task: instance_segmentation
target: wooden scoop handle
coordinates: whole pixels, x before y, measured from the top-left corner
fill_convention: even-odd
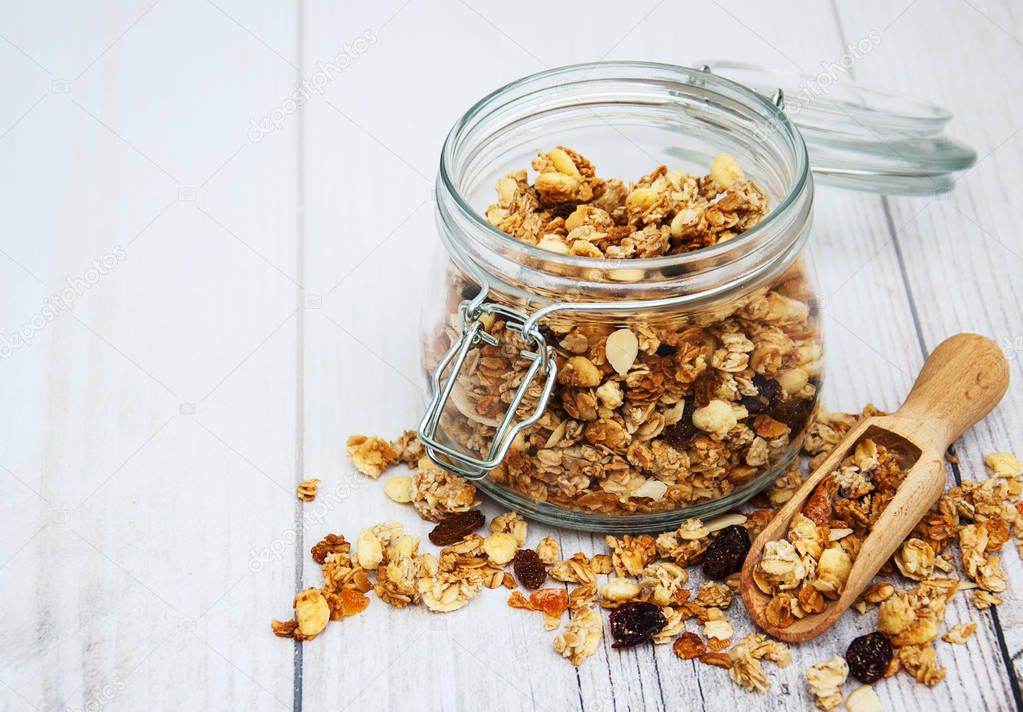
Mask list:
[[[933,443],[943,450],[966,430],[990,412],[1006,392],[1009,381],[1009,366],[1000,348],[991,340],[981,335],[965,333],[950,337],[937,346],[927,359],[910,393],[896,415],[914,420],[929,432]]]

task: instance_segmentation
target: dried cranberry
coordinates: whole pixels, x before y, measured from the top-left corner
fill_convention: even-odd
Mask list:
[[[851,674],[861,682],[865,684],[871,684],[881,678],[887,670],[893,656],[893,647],[886,634],[876,632],[855,638],[851,643],[845,655]]]
[[[478,509],[465,512],[453,514],[440,521],[429,534],[430,541],[437,546],[447,546],[455,543],[483,525],[485,520],[484,516]]]
[[[702,570],[708,578],[720,580],[740,570],[751,547],[751,541],[747,530],[739,525],[731,525],[720,530],[707,547],[702,564]]]
[[[547,571],[537,552],[531,549],[521,549],[514,554],[513,567],[516,577],[521,585],[530,590],[539,589],[547,579]]]
[[[577,204],[569,202],[564,202],[548,208],[554,217],[558,217],[566,219],[576,210]]]
[[[615,641],[611,647],[618,648],[632,646],[649,641],[667,625],[667,621],[659,606],[645,602],[629,602],[623,604],[612,611],[610,615],[610,626],[612,635]]]
[[[686,400],[681,418],[678,422],[665,428],[662,433],[662,437],[668,444],[678,448],[685,447],[696,433],[696,428],[692,421],[692,416],[697,406],[692,398]]]
[[[656,355],[662,357],[672,357],[676,355],[678,350],[675,346],[663,342],[659,344],[656,350]]]
[[[741,397],[741,402],[750,414],[763,414],[769,412],[775,405],[782,392],[780,384],[775,380],[758,373],[755,373],[752,379],[752,384],[758,391],[757,395]]]

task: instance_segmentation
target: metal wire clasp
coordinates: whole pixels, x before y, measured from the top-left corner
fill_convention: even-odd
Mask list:
[[[483,300],[484,291],[474,299],[462,302],[459,308],[462,324],[462,333],[435,368],[431,379],[432,395],[418,429],[418,435],[430,459],[444,468],[471,479],[481,479],[501,463],[518,433],[536,422],[545,410],[556,380],[557,370],[554,354],[536,324],[536,320],[507,307]],[[491,314],[500,316],[506,321],[506,327],[520,333],[523,339],[535,345],[535,351],[521,351],[521,357],[530,360],[531,364],[498,426],[485,459],[472,456],[440,441],[437,432],[442,415],[470,350],[481,341],[491,345],[498,345],[498,339],[487,332],[480,317]],[[514,417],[527,391],[539,374],[546,377],[544,388],[534,411],[529,417],[513,424]],[[450,374],[442,381],[443,375],[450,367]]]

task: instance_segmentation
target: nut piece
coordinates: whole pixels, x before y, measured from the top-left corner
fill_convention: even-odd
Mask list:
[[[585,388],[598,386],[601,382],[601,374],[595,365],[588,359],[582,356],[574,356],[569,358],[563,367],[558,370],[558,381],[565,385]]]
[[[619,375],[625,376],[635,363],[638,353],[639,345],[638,338],[630,329],[624,328],[614,332],[607,337],[605,348],[605,352],[607,360]]]
[[[870,686],[865,685],[858,688],[851,693],[846,700],[845,707],[848,712],[882,712],[883,708],[877,695]]]
[[[371,529],[364,529],[360,533],[356,541],[356,557],[359,564],[364,570],[375,570],[382,562],[384,557],[383,552],[383,547],[381,542]]]
[[[411,476],[405,475],[389,478],[383,485],[384,492],[389,498],[398,503],[405,504],[412,502],[412,480]]]
[[[499,566],[503,566],[509,563],[514,557],[518,548],[518,544],[514,536],[510,534],[501,532],[495,532],[485,538],[483,542],[483,547],[486,554],[491,562]]]
[[[734,406],[723,400],[713,399],[705,406],[694,411],[692,417],[693,424],[700,430],[723,437],[737,424],[739,419],[744,418],[749,414],[743,406]]]
[[[684,660],[690,660],[699,657],[708,651],[706,645],[696,633],[690,632],[685,632],[677,639],[673,645],[673,650],[678,657]]]
[[[315,500],[320,479],[305,479],[297,486],[296,493],[298,499],[305,502],[310,502]]]
[[[493,533],[506,533],[512,535],[519,547],[524,546],[527,535],[527,524],[521,515],[515,512],[509,512],[496,517],[491,521],[490,528]]]
[[[294,600],[294,607],[297,625],[303,639],[311,640],[325,628],[330,618],[330,606],[319,589],[310,588],[299,593]]]
[[[712,161],[709,174],[711,179],[718,187],[724,190],[731,188],[736,181],[743,179],[745,175],[738,162],[734,157],[726,153],[720,153]]]
[[[601,596],[605,599],[615,602],[623,602],[631,600],[639,595],[641,591],[640,586],[623,578],[613,577],[601,588]]]

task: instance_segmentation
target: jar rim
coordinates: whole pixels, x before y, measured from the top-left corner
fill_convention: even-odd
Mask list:
[[[462,216],[504,246],[522,253],[528,258],[542,260],[569,268],[607,267],[609,262],[618,267],[642,270],[677,268],[688,263],[717,258],[737,248],[741,248],[774,227],[805,191],[811,175],[808,153],[802,135],[783,110],[768,98],[744,85],[707,71],[681,65],[645,61],[615,60],[563,65],[525,76],[495,89],[471,106],[452,127],[445,139],[441,152],[437,189],[449,195]],[[455,150],[467,129],[505,96],[535,83],[544,83],[556,77],[581,73],[580,80],[596,69],[648,72],[651,77],[658,74],[675,77],[681,84],[697,87],[696,76],[702,86],[727,90],[745,100],[750,107],[763,109],[774,122],[793,149],[795,176],[786,194],[760,222],[730,240],[678,254],[653,257],[610,260],[604,257],[592,257],[558,253],[535,246],[507,234],[490,223],[483,214],[472,207],[456,186],[453,176]],[[557,83],[533,91],[532,96],[555,91],[562,85]],[[623,74],[622,80],[634,80],[640,77]]]

